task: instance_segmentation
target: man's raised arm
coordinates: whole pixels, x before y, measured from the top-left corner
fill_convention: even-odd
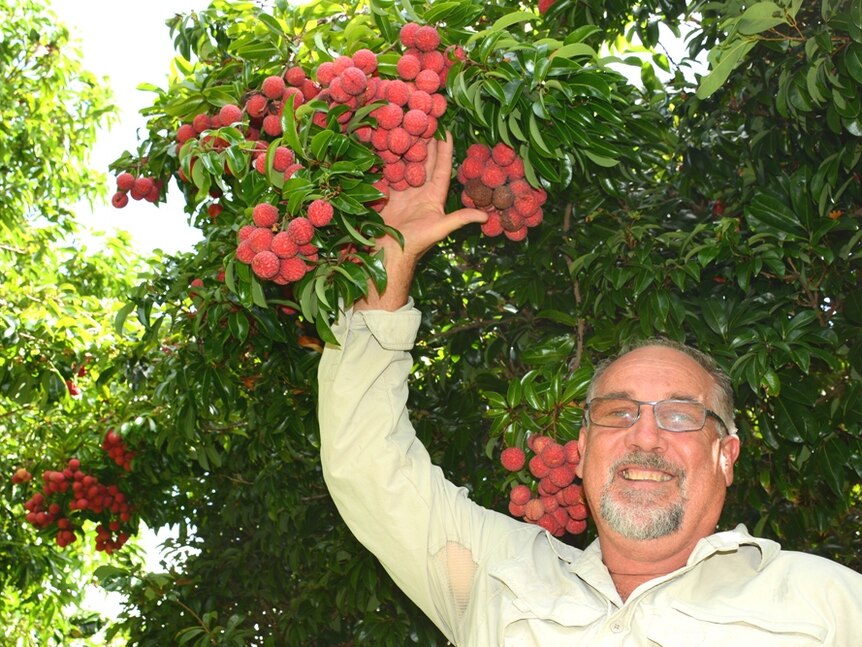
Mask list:
[[[485,221],[486,213],[468,208],[447,215],[443,209],[452,167],[452,141],[434,141],[429,147],[426,185],[392,194],[382,216],[387,223],[400,231],[405,239],[403,248],[390,236],[379,240],[389,281],[384,292],[378,293],[371,285],[369,296],[341,317],[334,329],[341,346],[326,348],[319,368],[321,453],[324,476],[339,511],[358,539],[377,556],[399,585],[452,641],[458,639],[458,622],[467,608],[476,566],[472,550],[474,532],[485,532],[496,523],[487,521],[490,515],[506,526],[512,521],[489,512],[468,501],[465,490],[447,482],[415,435],[407,413],[407,381],[412,365],[411,350],[421,317],[409,301],[410,286],[417,262],[425,252],[465,223]]]

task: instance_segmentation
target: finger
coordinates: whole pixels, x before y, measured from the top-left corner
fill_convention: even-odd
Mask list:
[[[433,164],[430,179],[433,183],[440,186],[444,193],[448,191],[448,187],[451,177],[454,145],[451,132],[446,132],[446,140],[434,140],[433,153]],[[429,151],[429,158],[433,152]]]
[[[439,240],[443,239],[453,232],[468,224],[475,223],[485,223],[488,219],[488,213],[477,209],[464,208],[449,213],[439,220],[435,228],[437,229],[436,233]]]

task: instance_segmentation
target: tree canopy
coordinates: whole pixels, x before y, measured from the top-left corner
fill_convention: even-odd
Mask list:
[[[513,484],[537,485],[529,469],[509,473],[500,463],[500,451],[544,434],[563,442],[577,437],[587,385],[596,362],[633,340],[660,334],[712,353],[733,379],[743,452],[721,523],[746,523],[754,532],[862,569],[862,290],[860,286],[862,5],[858,0],[726,2],[555,0],[534,5],[511,2],[318,1],[302,4],[215,1],[204,11],[167,20],[178,53],[166,87],[143,86],[154,94],[139,147],[116,160],[117,206],[129,197],[161,202],[168,190],[184,194],[188,220],[204,233],[191,252],[136,260],[121,239],[95,254],[66,243],[59,232],[74,228],[69,197],[106,190],[84,164],[95,128],[111,114],[106,92],[64,51],[67,34],[35,3],[0,3],[6,14],[2,55],[4,82],[0,262],[4,346],[0,354],[0,468],[11,477],[22,467],[32,478],[3,481],[3,618],[20,644],[86,644],[97,627],[134,645],[435,645],[445,641],[342,525],[319,474],[315,367],[337,312],[386,278],[372,240],[386,230],[377,210],[387,191],[398,190],[390,148],[373,145],[391,98],[356,93],[341,100],[323,71],[327,64],[358,70],[366,49],[374,54],[375,69],[363,70],[363,84],[407,79],[404,24],[433,26],[440,37],[416,57],[446,78],[426,94],[446,97],[433,136],[453,132],[458,166],[447,205],[454,209],[482,193],[468,177],[467,151],[498,146],[519,159],[516,177],[537,195],[530,227],[503,206],[499,231],[464,227],[424,260],[413,293],[423,316],[410,404],[414,425],[437,463],[480,504],[506,512]],[[93,572],[103,586],[127,596],[120,620],[63,616],[82,574]],[[134,535],[140,523],[178,529],[162,571],[151,573],[119,535]],[[294,273],[272,272],[251,257],[264,251],[279,269],[289,257]],[[256,228],[266,243],[246,258],[243,244]],[[98,481],[90,498],[71,495],[87,475]],[[295,249],[279,257],[272,241],[284,230]],[[666,47],[670,32],[685,41],[685,54],[675,58]],[[64,517],[77,540],[57,547]],[[593,537],[591,528],[563,539],[581,547]],[[330,221],[311,211],[320,199],[334,207]],[[56,514],[37,502],[23,507],[37,493],[59,505]]]

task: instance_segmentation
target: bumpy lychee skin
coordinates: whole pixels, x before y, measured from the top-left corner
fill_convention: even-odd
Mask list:
[[[525,518],[530,521],[536,522],[546,513],[540,499],[530,499],[526,504]]]
[[[407,23],[400,28],[399,39],[403,46],[409,48],[415,46],[415,37],[417,32],[420,28],[420,25],[416,23]]]
[[[383,176],[389,183],[403,181],[406,164],[400,160],[396,160],[385,164],[383,171]]]
[[[408,162],[424,162],[427,158],[427,145],[424,139],[419,139],[411,145],[411,147],[403,154],[403,159]]]
[[[152,189],[154,184],[151,178],[141,176],[136,178],[130,192],[132,198],[136,200],[144,199]]]
[[[285,87],[285,82],[281,76],[272,75],[265,78],[261,86],[261,90],[266,97],[270,99],[281,99],[284,93]]]
[[[264,279],[270,279],[279,273],[280,265],[280,261],[277,255],[271,251],[263,251],[256,254],[252,260],[251,266],[254,273],[258,276]]]
[[[441,84],[439,74],[431,70],[423,70],[418,73],[415,79],[416,88],[430,94],[435,92],[439,89]]]
[[[297,255],[299,247],[286,231],[283,231],[276,234],[273,239],[270,247],[272,252],[276,254],[280,258],[290,258]]]
[[[386,85],[385,96],[388,101],[402,107],[407,104],[411,91],[410,87],[403,81],[397,80],[392,80]]]
[[[575,471],[573,467],[569,465],[562,465],[557,467],[552,468],[548,477],[553,484],[561,488],[566,487],[572,483],[575,477]]]
[[[317,80],[320,85],[327,88],[336,74],[335,66],[331,61],[327,61],[320,64],[317,69],[316,74]]]
[[[274,152],[273,157],[273,169],[282,174],[296,159],[292,150],[284,146],[278,146]]]
[[[255,253],[260,253],[258,252],[269,250],[274,236],[273,232],[269,228],[259,227],[248,237],[247,241]]]
[[[492,189],[503,185],[507,179],[505,171],[495,164],[493,165],[486,165],[480,177],[484,184]]]
[[[255,224],[259,227],[271,227],[278,222],[279,214],[277,207],[268,203],[259,203],[253,209],[252,214],[252,218]]]
[[[432,95],[426,92],[420,90],[416,90],[410,94],[407,107],[412,110],[420,110],[427,114],[431,113],[433,102]]]
[[[118,208],[122,208],[126,206],[129,202],[129,198],[127,192],[123,191],[118,191],[111,197],[111,203],[113,207]]]
[[[118,191],[123,191],[125,192],[130,191],[134,184],[135,180],[135,176],[127,172],[123,172],[118,175],[116,181]]]
[[[522,470],[526,462],[526,456],[524,450],[519,447],[507,447],[501,453],[501,463],[505,469],[511,472]]]
[[[354,66],[358,68],[367,75],[373,74],[377,70],[378,61],[375,52],[369,49],[360,49],[353,54],[352,59]]]
[[[429,52],[438,48],[440,44],[440,38],[439,34],[435,28],[428,25],[418,27],[414,35],[414,46],[422,52]]]
[[[243,240],[238,244],[236,252],[236,259],[241,262],[246,264],[250,264],[257,253],[253,250],[249,241],[247,240]]]
[[[238,234],[238,241],[243,241],[247,240],[256,229],[255,225],[244,225],[239,229]]]
[[[293,66],[286,71],[284,77],[287,83],[295,87],[301,87],[307,77],[304,69],[298,66]]]
[[[180,146],[187,141],[196,137],[198,133],[195,131],[194,127],[190,124],[184,124],[179,127],[175,136],[177,142]]]
[[[500,166],[506,166],[514,161],[516,157],[515,151],[503,142],[499,142],[492,148],[491,155],[492,159]]]
[[[445,113],[448,106],[447,101],[444,95],[438,93],[431,95],[432,101],[432,105],[430,115],[435,118],[439,118]]]
[[[510,492],[510,501],[518,505],[524,505],[529,501],[532,496],[529,487],[523,484],[518,484],[513,486]]]
[[[495,207],[500,210],[508,209],[514,202],[514,195],[507,185],[503,185],[493,189],[492,202]]]
[[[401,125],[404,113],[402,109],[396,103],[389,103],[376,109],[370,115],[377,119],[379,128],[387,130],[390,130]]]
[[[280,263],[279,275],[283,277],[289,282],[294,282],[299,280],[304,276],[307,271],[308,267],[305,261],[298,256],[294,256],[294,257],[282,259]]]
[[[403,55],[399,60],[396,66],[397,73],[400,78],[406,81],[414,80],[418,74],[422,69],[422,64],[419,58],[411,55]]]
[[[476,207],[481,209],[490,205],[493,197],[493,190],[478,179],[468,181],[465,185],[465,191],[475,203]]]
[[[514,242],[519,242],[525,239],[528,233],[528,229],[526,225],[515,231],[509,231],[504,229],[503,234],[510,240]]]
[[[283,132],[281,121],[281,117],[277,115],[271,114],[263,118],[262,128],[265,133],[271,137],[279,137]]]
[[[201,113],[197,115],[193,118],[192,125],[197,133],[201,133],[211,127],[211,120],[209,115]]]
[[[316,199],[310,203],[307,212],[307,217],[309,221],[315,227],[322,227],[327,225],[332,220],[334,212],[333,206],[327,200],[321,199]]]
[[[426,180],[426,173],[424,164],[416,162],[411,162],[405,165],[404,178],[410,186],[415,187],[422,186]]]
[[[416,136],[420,136],[427,128],[429,116],[421,110],[409,110],[404,115],[402,124],[405,130],[410,134]]]
[[[505,209],[500,212],[501,223],[505,231],[514,232],[519,230],[525,226],[524,217],[515,210],[513,209]]]
[[[403,128],[397,127],[389,131],[387,142],[388,149],[394,153],[402,155],[409,149],[413,142],[411,135]]]
[[[351,67],[344,70],[340,77],[342,81],[342,86],[345,91],[352,96],[356,96],[362,94],[365,90],[367,86],[367,79],[365,73],[357,67]]]
[[[349,56],[341,55],[333,60],[333,68],[336,75],[342,74],[345,70],[349,68],[354,67],[353,59]]]
[[[489,159],[491,156],[491,151],[489,147],[480,143],[474,143],[468,147],[466,154],[468,158],[475,158],[483,161]]]
[[[240,122],[242,121],[242,111],[236,104],[226,104],[220,109],[218,114],[221,125],[228,125]]]
[[[304,217],[297,217],[290,221],[286,230],[289,236],[300,246],[311,242],[314,235],[314,227],[308,219]]]
[[[250,95],[246,102],[245,107],[246,112],[251,118],[256,119],[261,118],[265,115],[267,108],[267,99],[265,95],[258,93]]]

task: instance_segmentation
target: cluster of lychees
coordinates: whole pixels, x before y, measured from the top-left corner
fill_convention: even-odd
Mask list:
[[[467,149],[467,157],[459,167],[457,177],[464,186],[461,197],[464,206],[488,211],[489,218],[482,226],[483,234],[490,236],[504,235],[511,240],[520,241],[526,237],[528,228],[536,226],[543,221],[542,205],[546,202],[547,195],[543,188],[534,189],[525,179],[523,160],[506,144],[499,142],[492,148],[478,142]]]
[[[131,471],[131,462],[135,455],[135,453],[129,450],[123,438],[113,430],[109,430],[106,434],[102,442],[101,447],[115,463],[126,471]]]
[[[280,230],[281,216],[277,206],[267,203],[261,203],[255,206],[252,212],[253,225],[243,226],[238,233],[239,240],[236,253],[237,260],[251,265],[253,272],[259,277],[283,285],[300,280],[318,257],[318,247],[312,243],[317,228],[326,226],[333,219],[334,207],[326,200],[317,198],[308,205],[305,216],[298,216],[289,220],[284,230]]]
[[[123,172],[118,175],[116,179],[116,190],[111,199],[112,205],[117,208],[124,208],[128,203],[130,195],[135,200],[144,200],[154,203],[158,201],[161,194],[162,186],[161,182],[145,176],[136,176],[128,172]]]
[[[501,462],[504,468],[516,473],[527,465],[530,473],[537,481],[536,494],[525,484],[515,484],[510,491],[509,511],[512,515],[541,526],[555,536],[561,536],[566,533],[579,534],[585,530],[588,511],[580,484],[575,483],[576,470],[580,457],[577,441],[573,440],[561,445],[548,436],[536,435],[528,438],[527,445],[534,454],[527,464],[526,452],[520,447],[507,447],[501,454]]]
[[[96,549],[110,553],[124,545],[130,536],[128,526],[131,519],[132,509],[124,494],[116,484],[105,485],[97,477],[82,470],[80,461],[72,457],[63,470],[48,470],[43,473],[43,490],[35,492],[24,504],[27,522],[38,528],[47,530],[53,526],[56,532],[54,541],[62,548],[76,541],[81,521],[85,519],[100,521],[96,528]],[[30,479],[16,481],[25,482]]]

